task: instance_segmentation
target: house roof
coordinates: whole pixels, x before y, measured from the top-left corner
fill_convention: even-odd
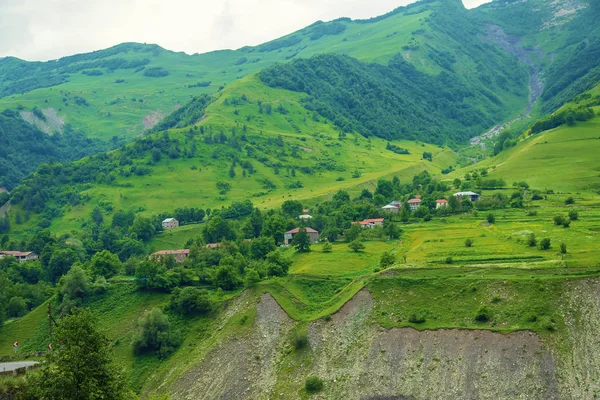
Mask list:
[[[421,199],[419,198],[416,198],[408,200],[409,205],[411,203],[420,203],[421,201]]]
[[[218,243],[211,243],[204,246],[207,248],[214,249],[219,247],[221,245]]]
[[[296,228],[284,233],[288,234],[294,234],[299,232],[300,228]],[[317,233],[319,232],[309,227],[306,227],[306,232],[309,233]]]
[[[164,223],[168,222],[177,221],[175,218],[168,218],[162,221]]]
[[[366,219],[362,221],[354,222],[352,222],[352,224],[367,225],[374,223],[378,223],[378,222],[382,223],[384,222],[384,218],[378,218],[376,219]]]
[[[314,218],[310,215],[308,214],[305,214],[301,215],[297,218],[302,219],[310,219]]]
[[[184,250],[164,250],[155,252],[153,255],[168,255],[189,254],[191,250],[187,249],[182,249]]]
[[[435,201],[437,202],[435,203],[448,203],[448,200],[444,199],[440,199]]]
[[[454,196],[478,196],[480,195],[476,193],[471,191],[468,191],[464,192],[459,192],[454,194]]]
[[[0,255],[4,255],[16,257],[25,257],[33,253],[31,252],[12,251],[4,251],[0,250]]]
[[[400,205],[397,205],[389,204],[381,208],[384,209],[396,209],[400,208]]]

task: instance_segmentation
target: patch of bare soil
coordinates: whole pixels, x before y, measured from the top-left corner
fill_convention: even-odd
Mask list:
[[[29,123],[35,126],[42,131],[47,134],[51,135],[57,132],[62,133],[65,122],[63,117],[58,117],[57,112],[54,108],[47,108],[41,110],[41,111],[45,118],[45,120],[40,119],[31,112],[23,111],[20,113],[22,118]]]
[[[277,375],[277,366],[280,359],[287,335],[293,324],[291,320],[270,294],[263,294],[256,308],[257,312],[256,323],[252,330],[243,334],[232,336],[219,343],[194,367],[183,375],[171,388],[171,399],[253,399],[265,397],[276,383]],[[234,315],[233,309],[230,315]]]
[[[155,110],[157,111],[153,111],[147,115],[143,117],[143,123],[144,129],[150,129],[152,128],[160,122],[165,116],[160,110]]]

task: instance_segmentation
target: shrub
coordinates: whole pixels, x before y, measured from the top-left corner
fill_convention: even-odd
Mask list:
[[[303,332],[296,330],[292,333],[292,343],[293,347],[297,350],[300,350],[305,348],[308,347],[309,343],[308,335],[304,332]]]
[[[487,220],[489,224],[494,224],[496,220],[494,215],[490,213],[489,215],[488,213]]]
[[[357,252],[361,251],[365,249],[365,245],[358,239],[356,239],[349,244],[348,247],[355,252]]]
[[[139,320],[138,324],[141,330],[134,338],[132,342],[132,346],[135,354],[142,354],[151,351],[155,351],[158,356],[162,358],[167,356],[173,352],[180,342],[179,335],[172,331],[170,324],[166,317],[159,308],[154,308],[145,313],[143,317]]]
[[[486,307],[485,306],[481,306],[478,310],[475,316],[475,320],[478,322],[483,322],[481,323],[488,322],[491,318],[491,314],[490,310]]]
[[[570,205],[575,203],[575,201],[573,197],[569,197],[565,200],[565,204]]]
[[[328,253],[332,252],[333,249],[331,244],[328,240],[323,246],[322,252]]]
[[[469,238],[465,240],[465,246],[468,247],[472,247],[473,243],[473,240]]]
[[[556,215],[554,218],[554,224],[558,226],[562,225],[564,221],[564,219],[562,215]]]
[[[551,245],[551,241],[549,238],[545,238],[540,241],[540,249],[542,250],[546,250],[550,249]]]
[[[453,259],[452,257],[448,257],[445,259],[445,263],[448,264],[453,264]]]
[[[565,228],[569,228],[570,226],[571,221],[567,219],[564,219],[562,225]]]
[[[537,240],[534,233],[531,233],[528,238],[527,242],[528,246],[533,247],[535,247],[537,244]]]
[[[560,244],[560,250],[561,254],[566,254],[567,252],[567,246],[564,242]]]
[[[573,210],[571,210],[568,215],[569,215],[569,219],[572,221],[577,221],[579,216],[577,211]]]
[[[386,268],[394,264],[396,260],[394,254],[390,252],[386,251],[381,255],[380,262],[380,267],[382,268]]]
[[[408,321],[411,323],[417,324],[421,324],[425,322],[426,320],[424,313],[413,313],[409,316]]]
[[[203,314],[210,312],[213,306],[213,303],[207,290],[203,289],[199,289],[192,287],[187,287],[183,289],[175,288],[173,291],[170,298],[170,308],[175,312],[186,315]]]
[[[307,392],[312,393],[316,393],[322,390],[323,386],[323,382],[320,378],[313,376],[312,377],[308,377],[305,382],[305,388]]]

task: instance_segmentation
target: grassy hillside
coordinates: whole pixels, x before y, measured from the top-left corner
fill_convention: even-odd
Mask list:
[[[263,209],[275,207],[287,199],[314,200],[330,196],[339,189],[345,189],[356,195],[362,187],[373,188],[377,179],[397,175],[406,182],[424,169],[436,174],[454,164],[455,154],[450,150],[423,143],[399,141],[393,143],[407,150],[409,154],[398,154],[386,148],[388,142],[375,138],[368,139],[358,135],[341,135],[332,123],[305,110],[299,93],[266,87],[253,75],[229,85],[206,109],[203,121],[194,127],[168,130],[169,141],[176,144],[178,154],[171,159],[167,148],[163,149],[159,161],[154,161],[150,150],[136,152],[136,148],[159,146],[164,137],[162,132],[104,156],[85,159],[68,166],[68,174],[77,181],[65,186],[51,179],[43,185],[56,186],[56,191],[47,191],[47,200],[37,212],[56,206],[64,209],[64,215],[52,222],[51,230],[65,233],[78,228],[94,207],[99,206],[108,216],[120,209],[151,214],[170,211],[183,207],[219,208],[238,200],[250,199],[257,206]],[[60,191],[76,191],[84,201],[65,207],[56,203]],[[21,225],[13,224],[13,233],[19,235],[34,230],[43,217],[32,213],[31,220]],[[33,206],[25,200],[19,204],[13,200],[12,218]],[[229,182],[232,189],[222,196],[215,185],[219,180]],[[28,193],[36,184],[33,179],[15,191],[15,195]],[[147,174],[128,173],[130,163],[147,168]],[[424,151],[434,154],[431,162],[421,159]],[[236,177],[231,177],[232,159],[236,160],[233,169]],[[220,143],[222,134],[227,142]]]

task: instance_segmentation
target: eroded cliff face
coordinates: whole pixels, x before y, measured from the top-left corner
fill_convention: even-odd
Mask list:
[[[303,387],[306,376],[318,376],[324,380],[324,390],[311,398],[328,399],[590,399],[598,392],[600,376],[600,283],[596,280],[580,280],[567,283],[562,300],[566,329],[539,337],[536,333],[523,331],[505,335],[488,331],[462,330],[419,331],[408,328],[386,330],[374,323],[372,313],[372,298],[367,290],[361,291],[328,321],[322,320],[310,323],[307,327],[310,345],[308,349],[297,351],[289,345],[289,335],[295,324],[269,294],[262,294],[258,303],[252,303],[257,315],[254,325],[245,334],[232,336],[216,345],[208,354],[169,388],[172,399],[292,399],[306,397]]]

